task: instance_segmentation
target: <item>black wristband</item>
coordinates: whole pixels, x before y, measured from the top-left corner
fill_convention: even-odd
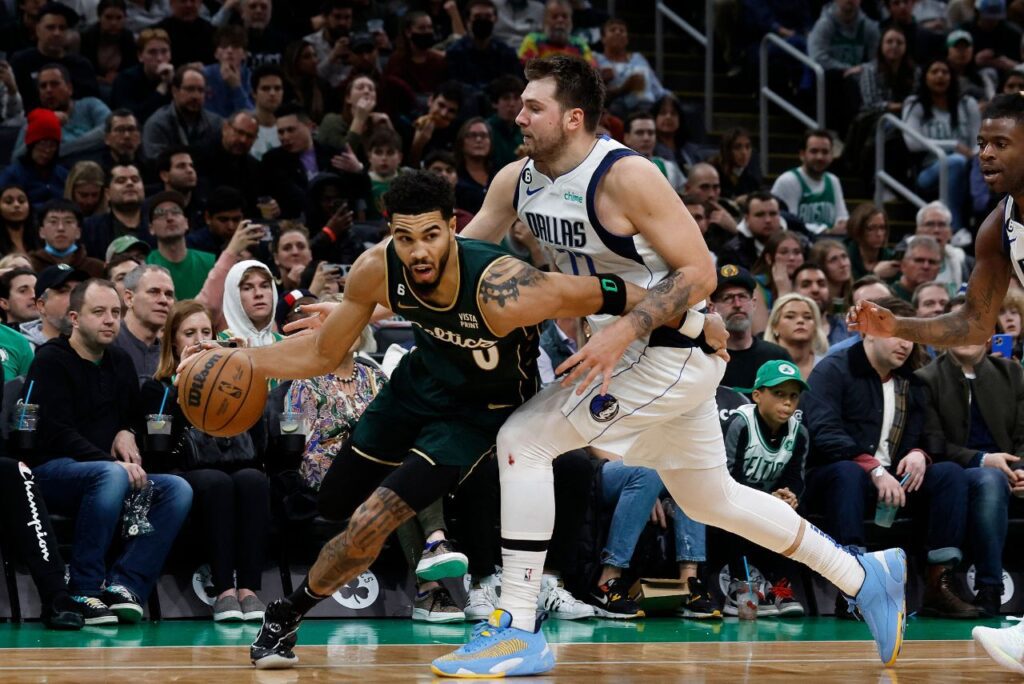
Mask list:
[[[596,274],[599,283],[603,299],[601,308],[595,313],[600,314],[621,315],[625,310],[627,302],[626,284],[621,276],[610,273],[600,273]]]

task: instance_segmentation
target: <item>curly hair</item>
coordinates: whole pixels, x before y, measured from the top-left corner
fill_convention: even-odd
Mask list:
[[[395,179],[383,196],[383,203],[389,217],[396,214],[416,215],[439,211],[445,220],[449,220],[454,214],[455,200],[453,187],[443,178],[429,171],[417,170],[412,172],[401,174]]]

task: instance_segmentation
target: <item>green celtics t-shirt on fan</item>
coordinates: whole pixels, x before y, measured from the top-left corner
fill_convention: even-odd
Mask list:
[[[210,253],[194,249],[189,249],[184,260],[178,263],[173,263],[165,259],[158,250],[154,250],[147,256],[147,263],[164,267],[170,272],[175,289],[175,299],[178,301],[195,298],[201,290],[209,273],[215,265],[216,257]]]

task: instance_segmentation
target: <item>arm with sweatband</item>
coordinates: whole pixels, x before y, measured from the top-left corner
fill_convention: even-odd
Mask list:
[[[705,313],[696,309],[689,309],[686,313],[682,324],[678,330],[684,336],[691,339],[696,339],[702,334],[706,317]]]

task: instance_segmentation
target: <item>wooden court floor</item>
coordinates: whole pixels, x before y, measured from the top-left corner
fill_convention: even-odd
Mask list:
[[[773,634],[761,628],[742,634],[733,628],[707,633],[705,641],[653,641],[666,633],[655,630],[620,641],[602,640],[629,632],[591,635],[589,643],[556,643],[557,634],[549,636],[559,664],[552,674],[520,681],[598,684],[682,682],[750,682],[783,681],[911,683],[926,682],[1019,682],[1022,678],[998,668],[970,639],[908,639],[896,667],[886,669],[878,662],[872,642],[856,640],[815,640],[822,635],[829,636],[831,627],[816,630],[817,622],[808,620],[799,628],[804,634]],[[198,645],[151,645],[161,641],[144,635],[137,645],[115,645],[118,639],[85,641],[78,647],[3,647],[32,640],[32,632],[16,634],[0,627],[0,683],[69,682],[83,683],[150,682],[217,683],[254,682],[278,684],[293,682],[436,682],[427,665],[431,659],[450,650],[460,639],[451,639],[458,631],[423,633],[421,643],[380,643],[397,640],[366,638],[376,627],[363,625],[358,633],[338,624],[354,643],[322,642],[318,635],[330,633],[330,625],[320,625],[298,650],[300,665],[291,671],[258,672],[247,662],[248,631],[219,639],[236,643],[216,646],[197,632]],[[955,631],[969,630],[969,625],[958,625]],[[745,635],[752,640],[735,640]]]

